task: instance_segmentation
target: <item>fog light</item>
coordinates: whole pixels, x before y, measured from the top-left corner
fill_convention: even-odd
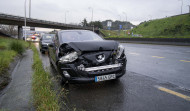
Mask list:
[[[119,63],[116,59],[115,62],[115,64],[118,64]]]
[[[68,72],[67,71],[63,71],[63,74],[66,78],[70,78],[70,76]]]
[[[82,64],[77,67],[78,69],[79,70],[84,71],[85,69],[84,65]]]

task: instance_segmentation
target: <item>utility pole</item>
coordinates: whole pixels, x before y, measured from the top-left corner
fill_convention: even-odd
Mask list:
[[[181,7],[181,14],[182,14],[183,2],[183,0],[178,0],[182,2]]]

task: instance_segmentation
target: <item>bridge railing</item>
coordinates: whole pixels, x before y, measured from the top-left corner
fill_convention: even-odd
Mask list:
[[[64,23],[57,22],[45,20],[42,20],[34,18],[26,18],[27,23],[28,22],[35,23],[44,24],[58,26],[64,26],[70,28],[84,29],[88,30],[92,30],[92,27],[83,27],[79,25],[66,24]],[[13,15],[2,13],[0,11],[0,18],[12,20],[20,21],[24,21],[25,19],[25,17]]]

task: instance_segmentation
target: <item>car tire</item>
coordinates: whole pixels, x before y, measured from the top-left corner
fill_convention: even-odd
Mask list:
[[[63,86],[67,86],[69,84],[67,80],[63,77],[61,79],[61,85]]]
[[[45,51],[41,51],[42,54],[45,54]]]

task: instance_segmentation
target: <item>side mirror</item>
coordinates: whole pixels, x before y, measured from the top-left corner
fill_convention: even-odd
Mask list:
[[[51,43],[47,46],[51,47],[54,47],[54,43]]]

